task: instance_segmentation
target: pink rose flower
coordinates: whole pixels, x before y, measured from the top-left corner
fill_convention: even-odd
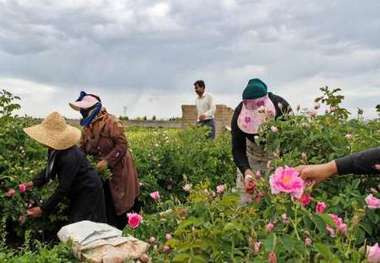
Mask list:
[[[257,204],[261,202],[262,198],[264,197],[264,193],[260,192],[258,193],[257,193],[255,197],[255,201]]]
[[[253,202],[253,196],[251,194],[247,193],[242,193],[240,196],[240,204],[244,205],[245,204],[249,204]]]
[[[281,215],[282,221],[284,224],[289,224],[290,222],[288,217],[286,213],[285,213]]]
[[[225,190],[225,186],[223,185],[218,185],[216,188],[217,193],[222,194]]]
[[[365,199],[366,202],[369,209],[376,209],[380,208],[380,199],[379,199],[375,197],[371,194],[369,194]]]
[[[312,111],[308,111],[307,114],[310,118],[312,118],[316,117],[318,113],[316,112],[318,111],[313,110]]]
[[[270,223],[267,224],[265,228],[266,228],[266,231],[270,233],[270,231],[271,233],[274,227],[274,224],[270,222]]]
[[[326,229],[330,236],[331,237],[336,237],[336,235],[335,231],[332,227],[328,226],[326,226]]]
[[[160,195],[158,191],[157,191],[150,193],[151,198],[156,201],[158,201],[160,199]]]
[[[345,235],[347,234],[347,224],[343,223],[338,226],[337,227],[337,231],[342,234]]]
[[[277,257],[274,251],[271,251],[268,256],[268,263],[277,263]]]
[[[187,192],[190,192],[192,188],[192,184],[186,184],[183,186],[183,190]]]
[[[316,209],[316,213],[323,214],[321,213],[325,213],[324,212],[327,207],[327,205],[323,202],[318,202],[315,209]]]
[[[305,207],[309,205],[311,201],[311,196],[308,194],[306,194],[304,193],[299,200],[299,201],[302,205],[303,206]]]
[[[334,214],[329,214],[332,220],[334,221],[337,232],[341,234],[346,235],[347,233],[347,224],[344,223],[342,218]],[[328,229],[327,230],[330,232]],[[329,225],[328,227],[330,227]]]
[[[26,190],[26,185],[22,183],[23,184],[19,184],[18,186],[19,190],[20,193],[24,193]]]
[[[143,217],[137,213],[129,213],[127,214],[128,220],[128,224],[132,229],[136,229],[141,223],[143,219]]]
[[[4,195],[7,197],[11,197],[15,196],[16,192],[16,190],[12,188],[8,190]]]
[[[258,255],[257,254],[261,251],[260,250],[262,243],[261,242],[257,242],[257,240],[254,244],[254,254]]]
[[[352,134],[347,134],[346,133],[345,138],[349,140],[352,139]]]
[[[166,253],[170,253],[171,251],[171,250],[170,246],[166,245],[163,247],[163,252]]]
[[[369,263],[380,263],[380,246],[379,248],[378,243],[377,243],[373,246],[367,246],[367,259]]]
[[[310,246],[312,244],[312,240],[311,239],[307,237],[307,239],[306,237],[304,242],[306,246]]]
[[[330,214],[331,219],[333,220],[336,226],[338,226],[343,223],[343,219],[338,216],[334,214]]]
[[[285,166],[286,167],[280,167],[276,169],[274,174],[270,176],[270,182],[271,190],[272,194],[277,194],[281,192],[289,193],[289,194],[298,199],[301,198],[304,191],[304,183],[303,179],[299,177],[299,173],[293,168]]]
[[[273,133],[277,133],[278,132],[278,128],[275,126],[271,126],[271,130]]]
[[[255,174],[255,178],[258,179],[260,179],[262,177],[261,172],[260,170],[257,170]]]

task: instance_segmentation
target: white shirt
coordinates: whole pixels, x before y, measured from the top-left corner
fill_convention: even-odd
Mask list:
[[[202,114],[206,115],[206,120],[213,119],[215,114],[216,108],[213,97],[208,93],[204,93],[202,96],[202,97],[197,96],[195,103],[197,111],[197,119],[199,122],[199,118]]]

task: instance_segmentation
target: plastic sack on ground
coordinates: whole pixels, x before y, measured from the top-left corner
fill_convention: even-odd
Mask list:
[[[125,259],[138,259],[144,256],[149,247],[147,243],[130,236],[122,237],[122,231],[107,224],[88,221],[83,221],[68,225],[61,228],[57,235],[62,242],[72,242],[73,250],[75,256],[82,261],[94,263],[115,263],[124,262]]]

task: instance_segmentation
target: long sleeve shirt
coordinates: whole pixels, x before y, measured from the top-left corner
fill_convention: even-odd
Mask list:
[[[100,178],[94,169],[90,165],[83,152],[77,147],[75,146],[65,150],[59,151],[58,150],[52,173],[58,180],[58,185],[55,191],[41,207],[44,212],[48,213],[52,211],[64,197],[67,197],[73,201],[79,196],[87,191],[92,192],[96,189],[102,189],[102,183]],[[45,171],[44,169],[40,174],[33,179],[33,186],[40,187],[47,183],[47,179],[44,175]],[[92,205],[89,199],[88,205]]]
[[[198,96],[195,101],[195,103],[197,111],[197,121],[199,121],[200,114],[201,115],[206,115],[206,120],[213,119],[214,119],[215,115],[216,107],[213,96],[212,95],[208,93],[204,93],[201,98]]]
[[[380,174],[380,171],[374,168],[375,164],[380,164],[380,147],[372,148],[365,151],[360,152],[352,154],[348,156],[335,160],[337,166],[338,174],[342,175],[349,174]]]
[[[255,141],[254,138],[257,134],[248,134],[244,132],[239,128],[237,123],[240,112],[241,112],[243,103],[241,102],[236,108],[233,115],[231,123],[232,145],[232,152],[234,161],[236,165],[243,174],[246,170],[250,168],[246,150],[246,139],[247,139],[253,142]],[[285,114],[292,111],[289,104],[286,100],[279,96],[275,95],[272,93],[268,93],[269,98],[271,99],[274,105],[276,110],[276,114],[275,118],[279,118]]]

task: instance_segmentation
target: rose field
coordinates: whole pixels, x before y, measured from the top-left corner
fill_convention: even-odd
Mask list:
[[[341,106],[343,101],[342,91],[322,88],[321,95],[310,109],[294,108],[294,116],[266,123],[257,139],[277,158],[267,164],[270,169],[268,174],[257,173],[253,193],[240,192],[235,188],[236,168],[232,158],[230,133],[226,132],[213,141],[207,139],[207,130],[201,128],[177,129],[159,129],[125,128],[129,145],[138,169],[143,206],[140,216],[134,216],[124,230],[125,235],[129,234],[151,244],[147,257],[141,258],[141,262],[246,262],[380,262],[380,251],[376,249],[380,238],[380,199],[380,179],[375,176],[345,176],[335,177],[318,185],[305,183],[292,167],[304,164],[316,164],[333,160],[351,153],[379,146],[380,138],[380,120],[365,120],[361,111],[351,114]],[[65,203],[61,204],[58,211],[48,216],[33,220],[26,217],[26,207],[40,204],[56,189],[53,182],[42,190],[24,191],[18,188],[19,184],[30,180],[45,165],[46,149],[34,142],[21,129],[36,121],[31,118],[18,116],[14,114],[20,107],[18,98],[4,90],[0,94],[0,234],[0,262],[76,262],[68,245],[58,243],[56,233],[66,222]],[[284,177],[294,182],[294,188],[286,192],[277,183]],[[9,187],[17,189],[16,197],[12,198],[3,195]]]

